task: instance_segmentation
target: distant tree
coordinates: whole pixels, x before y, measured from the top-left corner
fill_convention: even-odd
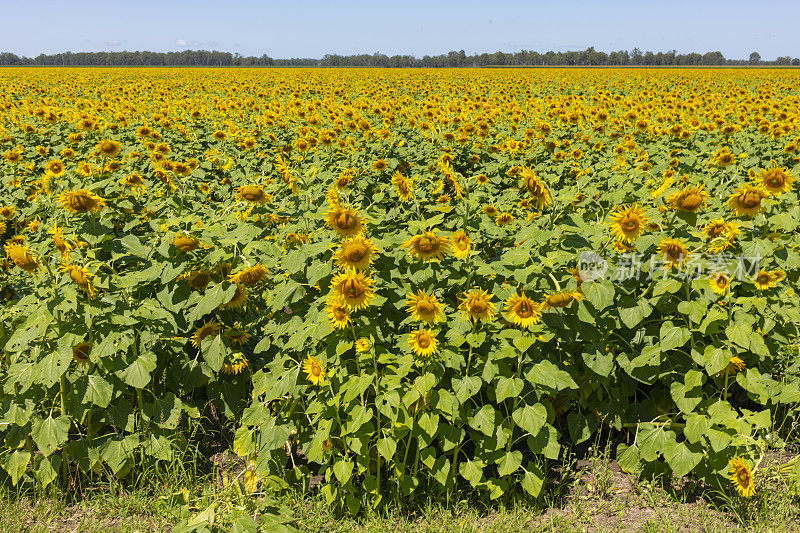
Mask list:
[[[776,59],[776,64],[779,65],[791,65],[792,60],[791,56],[781,56]]]
[[[800,66],[800,58],[793,58],[792,61],[792,65],[795,66]]]
[[[760,54],[756,52],[752,52],[749,57],[749,63],[752,65],[757,65],[761,59],[761,58]]]

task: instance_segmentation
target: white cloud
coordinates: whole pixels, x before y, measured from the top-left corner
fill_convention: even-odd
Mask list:
[[[181,39],[177,39],[176,42],[177,45],[181,47],[185,47],[187,46],[187,42],[185,40]]]
[[[111,46],[118,46],[123,43],[120,42],[122,41],[114,40],[106,40],[105,43],[106,45]]]

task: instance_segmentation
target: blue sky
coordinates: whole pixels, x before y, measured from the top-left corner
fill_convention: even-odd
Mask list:
[[[288,2],[230,0],[226,1],[140,0],[133,2],[115,0],[0,0],[0,11],[6,15],[0,34],[0,49],[30,56],[63,51],[133,50],[174,51],[186,49],[214,49],[249,55],[267,54],[275,58],[298,57],[320,57],[326,53],[436,54],[463,48],[466,52],[576,50],[592,46],[603,51],[638,48],[655,51],[702,52],[720,50],[727,58],[745,58],[755,49],[767,60],[782,55],[800,56],[800,4],[797,0],[729,1],[710,0],[504,1],[401,0],[396,2],[303,0]]]

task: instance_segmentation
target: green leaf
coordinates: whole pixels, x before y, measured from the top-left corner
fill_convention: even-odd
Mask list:
[[[396,442],[393,438],[389,437],[384,437],[379,440],[377,446],[378,452],[388,461],[390,461],[394,455],[396,451]]]
[[[597,418],[593,412],[586,416],[582,413],[572,410],[567,417],[568,428],[573,444],[579,444],[590,438],[598,426]]]
[[[483,462],[478,460],[468,460],[461,463],[459,470],[459,472],[463,478],[467,480],[473,487],[477,486],[483,476]]]
[[[685,422],[684,435],[689,442],[694,443],[699,443],[709,428],[708,418],[706,416],[695,413],[691,413],[686,416]]]
[[[345,459],[339,459],[333,466],[333,470],[334,474],[339,481],[342,485],[346,484],[352,476],[354,465],[352,461]]]
[[[212,338],[206,338],[201,341],[201,352],[205,360],[214,372],[219,372],[226,358],[228,349],[224,344],[222,340],[222,336],[218,334]]]
[[[539,496],[544,482],[544,476],[540,468],[536,464],[529,463],[525,471],[521,484],[522,488],[532,496],[535,498]]]
[[[512,418],[516,424],[524,430],[532,435],[537,435],[547,420],[547,410],[540,402],[532,406],[527,405],[517,408],[512,414]]]
[[[16,486],[20,478],[24,475],[31,457],[31,454],[27,451],[18,450],[12,452],[6,456],[2,464],[3,468],[10,475],[13,485]]]
[[[660,350],[664,352],[681,347],[687,343],[691,336],[691,331],[684,327],[674,326],[672,322],[666,322],[661,325],[660,334]]]
[[[629,329],[634,329],[641,321],[652,313],[652,308],[647,300],[643,299],[640,299],[631,307],[618,308],[618,312],[621,320]]]
[[[513,473],[517,471],[521,465],[522,461],[522,452],[517,450],[515,451],[509,451],[498,460],[498,476],[505,476]]]
[[[688,444],[681,442],[676,445],[665,457],[670,467],[677,476],[682,477],[688,474],[703,458],[702,447],[695,444]]]
[[[105,409],[111,400],[113,391],[113,386],[101,376],[96,374],[88,374],[87,379],[86,390],[82,402],[90,404]]]
[[[612,304],[614,299],[615,289],[612,283],[606,279],[601,281],[587,282],[582,285],[582,289],[588,301],[599,311],[604,309]]]
[[[500,402],[506,399],[518,396],[522,391],[524,387],[524,383],[520,378],[514,377],[500,377],[495,387],[496,401]]]
[[[737,324],[731,323],[725,328],[725,333],[729,340],[747,351],[750,347],[750,335],[752,330],[750,326],[743,324]]]
[[[67,441],[69,431],[71,424],[70,419],[63,415],[53,419],[51,415],[44,419],[33,420],[31,436],[38,449],[46,456],[50,455],[62,444]]]
[[[653,293],[653,297],[656,297],[666,293],[674,293],[681,289],[683,285],[681,282],[673,278],[664,278],[657,281]]]
[[[617,462],[623,472],[630,473],[634,473],[638,470],[640,463],[640,456],[638,447],[636,445],[626,446],[623,442],[617,445]]]
[[[128,385],[138,389],[142,389],[150,383],[151,379],[150,373],[156,368],[156,363],[150,357],[140,356],[128,367],[116,374]]]
[[[212,311],[229,302],[234,296],[236,289],[236,285],[226,282],[222,282],[207,290],[194,309],[188,314],[187,319],[190,323],[198,320]]]
[[[703,354],[704,366],[708,375],[713,375],[718,373],[724,369],[729,363],[731,356],[730,352],[720,347],[710,345],[705,348]]]
[[[497,427],[495,420],[496,413],[492,405],[485,405],[469,419],[469,426],[488,436],[493,436]]]

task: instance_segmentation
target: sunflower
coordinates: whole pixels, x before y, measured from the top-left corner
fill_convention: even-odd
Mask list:
[[[777,278],[771,272],[760,270],[754,277],[753,282],[756,288],[761,291],[766,290],[774,286],[777,282]]]
[[[736,156],[730,152],[729,148],[725,147],[720,149],[713,155],[711,164],[721,167],[726,167],[732,164],[736,161]]]
[[[177,234],[173,239],[172,244],[177,248],[185,252],[189,252],[194,250],[200,245],[200,241],[194,237],[184,234]]]
[[[782,281],[786,278],[786,273],[782,270],[778,269],[778,270],[771,271],[770,274],[772,277],[775,283],[778,283]]]
[[[534,203],[535,208],[540,210],[549,205],[552,201],[550,194],[545,186],[530,167],[526,167],[521,170],[520,175],[522,182],[521,188],[529,193]]]
[[[747,215],[751,216],[756,214],[762,209],[762,200],[769,195],[765,189],[748,184],[741,186],[736,192],[732,194],[726,202],[730,209],[734,211],[740,216]]]
[[[189,284],[194,290],[199,291],[203,291],[211,281],[211,274],[206,270],[195,270],[185,275],[185,278]]]
[[[223,309],[233,309],[238,310],[242,309],[248,300],[249,296],[247,288],[241,283],[237,283],[236,288],[234,294],[229,301],[225,304],[220,307]]]
[[[468,258],[471,247],[471,240],[463,230],[459,230],[450,235],[450,239],[451,251],[454,256],[461,259]]]
[[[419,290],[416,294],[412,293],[408,296],[406,303],[407,311],[413,320],[429,323],[435,323],[442,320],[443,313],[441,304],[433,294],[429,294],[424,290]]]
[[[122,186],[130,188],[134,190],[140,189],[144,189],[145,186],[144,181],[141,175],[134,172],[125,177],[120,180],[120,183]]]
[[[720,373],[722,375],[733,375],[743,370],[746,366],[745,362],[737,356],[734,356],[729,359],[729,362],[726,366]]]
[[[248,332],[241,328],[241,324],[237,322],[235,327],[228,327],[225,332],[225,336],[228,340],[232,346],[241,346],[246,344],[250,340],[251,336]]]
[[[529,328],[540,321],[542,305],[526,297],[524,291],[506,299],[505,304],[505,310],[508,320],[523,328]]]
[[[513,222],[515,218],[511,213],[507,212],[499,212],[494,218],[495,224],[500,227],[503,227]]]
[[[731,482],[739,494],[747,498],[752,497],[755,493],[755,489],[753,481],[753,473],[741,457],[736,457],[729,460],[729,470]]]
[[[342,303],[339,299],[329,299],[326,305],[328,318],[331,328],[337,330],[346,328],[350,322],[350,312],[346,304]]]
[[[665,264],[666,269],[673,266],[679,268],[687,261],[690,254],[688,250],[684,244],[676,239],[668,238],[664,238],[659,243],[657,247],[658,252]]]
[[[490,204],[487,204],[482,207],[482,212],[488,216],[494,218],[499,212],[496,207]]]
[[[233,352],[227,355],[221,367],[220,372],[228,374],[237,375],[249,366],[249,362],[245,355],[241,352]]]
[[[334,256],[337,262],[342,269],[352,268],[357,269],[368,269],[372,261],[375,254],[375,248],[372,242],[362,236],[355,236],[341,242],[340,249]]]
[[[250,286],[256,285],[261,282],[267,273],[267,268],[259,262],[252,266],[248,267],[233,275],[229,276],[229,280],[234,283]]]
[[[789,174],[788,169],[783,167],[779,167],[773,160],[770,167],[761,171],[754,179],[756,186],[759,186],[772,196],[778,196],[792,189],[792,184],[795,178]]]
[[[724,295],[730,285],[731,281],[729,277],[724,273],[719,272],[713,274],[709,279],[709,284],[713,292],[720,295]]]
[[[59,160],[50,160],[45,166],[47,174],[58,177],[62,175],[65,172],[66,168],[63,162]]]
[[[325,219],[326,225],[332,229],[341,237],[345,237],[357,235],[363,232],[364,228],[364,223],[358,212],[348,207],[345,207],[337,204],[330,209],[325,215]]]
[[[408,345],[417,356],[423,358],[428,357],[436,353],[437,341],[432,331],[427,329],[418,329],[420,330],[409,332]]]
[[[39,265],[35,258],[32,255],[27,245],[12,243],[5,243],[5,250],[8,257],[16,266],[29,273],[33,272],[38,269]]]
[[[563,308],[569,306],[572,302],[583,300],[583,294],[578,291],[562,291],[550,295],[546,295],[542,303],[542,309]]]
[[[405,203],[409,202],[413,199],[414,193],[414,180],[406,178],[401,172],[395,171],[392,175],[391,182],[402,202]]]
[[[96,291],[94,287],[91,283],[91,279],[94,275],[89,272],[86,268],[71,264],[59,266],[59,270],[68,274],[72,281],[85,292],[86,292],[89,298],[94,298]]]
[[[303,363],[303,370],[307,375],[307,377],[312,384],[317,385],[323,385],[325,382],[325,372],[319,360],[312,356],[308,356],[306,360]]]
[[[617,241],[624,241],[631,243],[643,232],[649,221],[645,214],[645,211],[636,204],[628,206],[618,206],[610,215],[612,232],[615,236]]]
[[[357,352],[361,353],[365,353],[369,351],[372,346],[372,343],[370,339],[365,337],[360,337],[355,342],[355,348]]]
[[[703,184],[698,184],[692,187],[686,187],[670,196],[665,199],[670,208],[685,212],[694,213],[706,205],[710,196],[704,189]]]
[[[192,339],[191,343],[195,348],[200,349],[203,340],[210,336],[216,336],[220,330],[220,323],[212,319],[204,323],[196,330],[194,332],[191,337]]]
[[[95,150],[96,152],[106,158],[114,158],[121,152],[122,146],[118,141],[107,139],[101,141],[96,145]]]
[[[417,256],[420,260],[427,261],[439,261],[446,255],[448,248],[449,241],[448,237],[438,236],[433,231],[427,231],[420,235],[417,235],[411,238],[402,245],[403,248],[408,248],[408,253],[412,256]]]
[[[59,195],[59,202],[63,209],[78,213],[94,212],[99,211],[105,206],[105,200],[92,192],[87,190],[78,190],[76,191],[68,191],[64,192]]]
[[[616,240],[613,244],[613,249],[618,253],[627,253],[635,250],[635,246],[628,244],[623,240]]]
[[[459,308],[466,317],[472,320],[483,320],[485,321],[492,320],[496,313],[495,304],[490,301],[494,295],[481,289],[475,289],[466,293],[460,298],[461,302]]]
[[[245,185],[237,188],[236,198],[240,200],[244,200],[249,202],[262,204],[268,201],[268,196],[262,188],[254,185]]]
[[[378,159],[371,164],[371,167],[373,171],[380,172],[385,171],[388,166],[387,162],[386,161],[382,159]]]
[[[88,341],[84,341],[72,347],[73,358],[78,364],[83,365],[87,365],[90,361],[89,354],[91,350],[91,343]]]
[[[353,269],[349,269],[345,271],[335,275],[331,281],[330,287],[334,296],[338,298],[352,310],[356,310],[362,307],[367,307],[374,296],[372,287],[374,280],[363,273]]]

